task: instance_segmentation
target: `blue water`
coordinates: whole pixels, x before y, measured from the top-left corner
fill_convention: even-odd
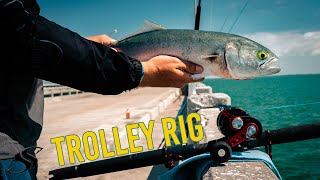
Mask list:
[[[273,76],[240,81],[221,79],[209,79],[204,81],[204,83],[211,86],[214,92],[222,92],[228,94],[231,98],[233,106],[241,107],[262,123],[264,130],[269,129],[274,129],[311,123],[320,122],[320,74],[315,75],[301,75]],[[320,179],[320,139],[309,140],[291,143],[275,145],[273,147],[273,161],[280,173],[283,179]],[[302,104],[309,103],[305,105]]]

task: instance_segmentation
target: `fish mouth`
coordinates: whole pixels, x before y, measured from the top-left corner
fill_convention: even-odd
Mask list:
[[[271,58],[267,61],[266,61],[263,63],[259,65],[259,69],[264,72],[266,73],[264,74],[274,74],[280,72],[281,69],[278,65],[270,66],[278,62],[278,58],[277,57],[273,57]]]

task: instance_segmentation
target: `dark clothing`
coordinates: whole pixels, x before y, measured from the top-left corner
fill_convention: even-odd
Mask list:
[[[0,159],[9,158],[24,147],[34,146],[40,135],[42,129],[43,107],[43,96],[42,79],[71,87],[88,92],[92,92],[102,94],[118,94],[126,90],[133,89],[139,85],[142,75],[142,66],[140,61],[129,57],[122,53],[116,52],[107,46],[87,40],[76,33],[71,31],[56,24],[39,15],[39,7],[35,0],[22,0],[18,1],[6,0],[0,0],[1,45],[0,52],[0,120]],[[4,150],[2,145],[9,146]],[[17,145],[18,141],[22,146]]]

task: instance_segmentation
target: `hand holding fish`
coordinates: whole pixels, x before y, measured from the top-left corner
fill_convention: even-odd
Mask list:
[[[153,58],[146,62],[142,62],[144,67],[144,76],[140,86],[159,87],[182,87],[188,83],[193,82],[198,82],[203,80],[203,78],[194,80],[191,77],[192,74],[198,74],[204,72],[202,67],[189,62],[183,61],[177,58],[169,56],[160,55]],[[104,34],[101,35],[86,37],[86,39],[99,43],[106,45],[112,44],[115,40],[108,36]]]
[[[116,41],[116,40],[104,34],[99,35],[86,37],[86,39],[102,44],[107,46],[111,44]]]
[[[140,86],[163,87],[176,87],[180,88],[187,84],[187,83],[196,82],[202,81],[204,78],[194,80],[191,76],[193,74],[198,74],[204,72],[202,67],[189,62],[183,61],[177,58],[170,56],[160,55],[152,58],[148,61],[142,63],[144,67],[144,76],[140,85]]]

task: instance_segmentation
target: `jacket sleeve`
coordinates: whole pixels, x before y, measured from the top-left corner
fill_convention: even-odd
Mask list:
[[[36,77],[41,79],[76,88],[80,90],[102,94],[118,94],[126,90],[132,89],[138,86],[143,75],[143,68],[141,62],[133,58],[127,56],[121,52],[117,52],[107,46],[85,39],[78,34],[58,25],[41,16],[36,16],[34,19],[36,28],[35,35],[35,41],[32,50],[32,70]]]

